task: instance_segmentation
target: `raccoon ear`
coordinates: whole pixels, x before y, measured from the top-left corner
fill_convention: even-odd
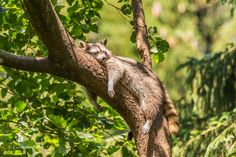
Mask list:
[[[80,41],[79,44],[82,49],[86,49],[87,45],[84,41]]]
[[[105,39],[101,41],[101,45],[102,43],[105,47],[107,44],[107,39]]]

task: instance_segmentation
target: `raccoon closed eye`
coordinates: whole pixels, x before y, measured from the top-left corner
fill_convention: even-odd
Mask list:
[[[105,51],[101,51],[106,55],[107,55],[107,52]]]

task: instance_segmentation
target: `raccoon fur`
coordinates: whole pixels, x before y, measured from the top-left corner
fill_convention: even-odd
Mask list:
[[[161,81],[144,65],[132,59],[113,55],[106,47],[107,40],[105,40],[100,43],[90,43],[80,42],[80,47],[95,58],[95,59],[106,67],[108,75],[108,88],[107,92],[110,97],[114,97],[115,93],[114,87],[119,80],[122,79],[129,91],[133,93],[139,100],[139,104],[144,113],[146,121],[143,127],[143,134],[147,134],[151,128],[154,119],[159,112],[160,106],[164,106],[164,112],[168,122],[168,126],[170,134],[176,134],[179,129],[179,122],[177,113],[173,103],[170,98]],[[97,100],[92,100],[93,104]]]

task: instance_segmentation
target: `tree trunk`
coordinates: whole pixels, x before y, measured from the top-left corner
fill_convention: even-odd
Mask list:
[[[48,58],[39,58],[16,56],[0,50],[0,64],[13,68],[23,70],[47,73],[62,77],[76,82],[93,91],[116,110],[125,120],[131,129],[134,136],[139,156],[144,157],[148,156],[149,157],[155,156],[166,157],[171,156],[169,136],[167,122],[162,109],[160,109],[161,114],[156,117],[156,120],[148,135],[142,135],[142,128],[145,122],[145,118],[138,104],[138,99],[127,90],[125,86],[122,85],[122,79],[115,87],[116,95],[112,98],[109,97],[107,93],[107,76],[106,69],[101,65],[92,57],[86,53],[76,45],[74,41],[65,30],[52,5],[50,0],[24,0],[26,10],[30,17],[30,20],[38,34],[48,50]]]

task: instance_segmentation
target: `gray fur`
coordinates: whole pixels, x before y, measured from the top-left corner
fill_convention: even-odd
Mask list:
[[[145,114],[146,122],[143,127],[143,132],[144,134],[148,133],[153,123],[153,121],[158,113],[160,108],[161,108],[165,105],[166,99],[165,90],[160,80],[147,68],[142,64],[132,59],[118,56],[114,56],[103,44],[99,43],[88,43],[82,47],[84,50],[90,54],[101,63],[105,65],[107,69],[108,77],[108,94],[111,98],[115,96],[115,91],[114,87],[120,79],[131,92],[138,97],[140,106]]]

